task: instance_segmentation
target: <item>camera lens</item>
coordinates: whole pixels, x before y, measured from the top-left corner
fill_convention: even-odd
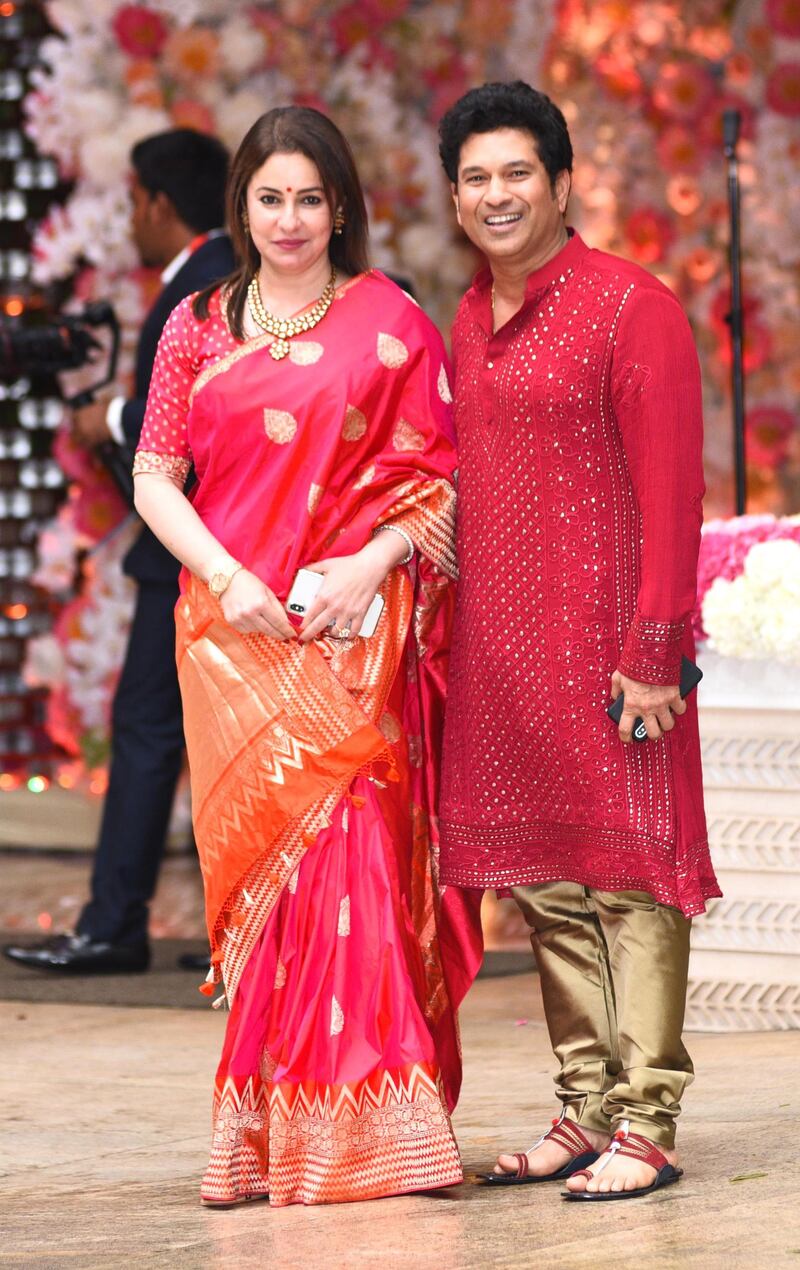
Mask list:
[[[289,605],[289,610],[295,613],[301,614],[305,612],[305,606],[295,603]]]

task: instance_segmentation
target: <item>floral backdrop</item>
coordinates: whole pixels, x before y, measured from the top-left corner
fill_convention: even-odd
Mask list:
[[[288,101],[316,105],[334,115],[354,145],[368,194],[375,261],[412,275],[425,308],[446,328],[476,262],[456,230],[437,157],[436,122],[443,110],[468,87],[488,79],[521,77],[551,92],[567,115],[577,156],[571,218],[590,243],[637,259],[675,289],[691,316],[702,359],[706,394],[708,513],[729,515],[732,501],[729,378],[726,187],[721,145],[721,110],[735,106],[741,113],[750,511],[767,515],[800,508],[800,345],[795,327],[800,298],[800,201],[793,195],[800,157],[800,3],[796,0],[538,0],[275,0],[267,5],[235,0],[151,0],[145,5],[106,0],[51,0],[46,9],[59,35],[48,39],[27,105],[27,127],[42,152],[55,155],[74,192],[38,228],[34,277],[42,284],[73,278],[75,301],[110,295],[126,328],[124,373],[128,373],[138,324],[153,294],[154,278],[138,267],[128,234],[127,157],[133,142],[175,124],[216,132],[233,148],[263,109]],[[75,757],[96,764],[107,739],[108,704],[123,645],[130,595],[117,566],[127,534],[124,509],[102,473],[61,438],[59,454],[72,482],[69,501],[43,535],[38,580],[63,605],[56,630],[31,646],[28,674],[50,685],[52,733]]]

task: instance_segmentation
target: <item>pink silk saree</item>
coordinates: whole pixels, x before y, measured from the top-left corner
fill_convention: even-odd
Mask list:
[[[378,524],[394,522],[410,533],[418,552],[411,567],[394,569],[383,586],[385,610],[373,638],[282,643],[232,631],[205,586],[186,573],[176,613],[178,662],[191,773],[195,832],[204,880],[213,982],[221,979],[230,1013],[214,1094],[212,1155],[201,1189],[206,1200],[226,1202],[268,1192],[273,1205],[354,1200],[450,1185],[463,1179],[449,1116],[458,1096],[461,1070],[456,1011],[480,963],[481,942],[477,900],[437,886],[439,749],[453,594],[454,455],[445,354],[437,331],[411,300],[380,274],[372,271],[341,287],[324,322],[291,344],[291,355],[277,364],[268,354],[268,335],[237,344],[214,301],[210,319],[198,322],[186,300],[173,313],[162,336],[135,470],[164,472],[181,485],[192,462],[197,473],[194,508],[222,544],[284,599],[300,565],[360,550]]]

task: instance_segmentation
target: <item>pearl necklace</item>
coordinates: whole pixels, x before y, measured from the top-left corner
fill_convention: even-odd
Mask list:
[[[285,358],[290,350],[289,340],[293,337],[314,328],[324,317],[331,305],[334,297],[337,271],[333,268],[328,282],[322,294],[314,306],[295,318],[279,318],[267,310],[263,303],[259,286],[258,275],[254,275],[248,287],[248,303],[251,315],[257,326],[274,337],[269,347],[270,354],[276,361]]]

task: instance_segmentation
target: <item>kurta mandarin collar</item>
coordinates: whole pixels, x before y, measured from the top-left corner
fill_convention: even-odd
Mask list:
[[[510,325],[530,303],[537,300],[558,281],[563,279],[568,271],[573,271],[589,250],[582,238],[574,229],[568,228],[569,240],[551,259],[527,276],[525,291],[525,300],[522,307],[506,326]],[[484,266],[475,276],[467,297],[472,313],[488,333],[492,333],[491,301],[492,273],[488,266]]]

